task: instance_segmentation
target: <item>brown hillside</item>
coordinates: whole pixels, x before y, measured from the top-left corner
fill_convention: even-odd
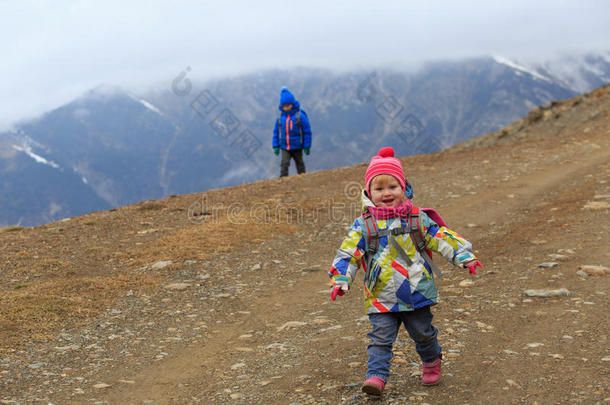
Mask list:
[[[368,322],[364,315],[361,285],[335,302],[329,300],[327,270],[347,227],[358,214],[359,201],[355,191],[363,180],[366,164],[142,203],[33,228],[0,230],[0,403],[50,403],[169,404],[198,403],[358,404],[369,401],[359,390],[365,371]],[[442,384],[429,389],[418,385],[418,358],[404,330],[400,334],[384,403],[608,403],[609,274],[603,267],[580,269],[586,265],[610,267],[608,247],[610,184],[610,86],[540,108],[507,128],[438,153],[403,158],[407,174],[416,191],[415,204],[438,208],[449,224],[472,242],[485,267],[476,277],[443,263],[444,277],[437,281],[442,302],[433,309],[445,356]],[[523,295],[526,289],[563,289],[570,295],[540,299]]]

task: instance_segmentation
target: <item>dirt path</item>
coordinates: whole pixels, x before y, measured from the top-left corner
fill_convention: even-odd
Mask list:
[[[196,229],[178,225],[193,197],[164,202],[170,209],[148,220],[134,220],[128,210],[115,213],[134,222],[132,234],[118,241],[109,230],[110,245],[133,256],[90,256],[93,271],[102,273],[138,260],[137,247],[163,245],[175,255],[173,264],[154,270],[152,265],[128,267],[133,277],[146,275],[159,280],[158,287],[143,291],[134,279],[128,279],[119,296],[91,322],[58,331],[51,340],[27,344],[0,357],[0,403],[202,404],[358,404],[372,401],[359,391],[365,373],[368,320],[364,315],[361,284],[335,302],[329,300],[327,270],[349,223],[355,201],[343,193],[344,186],[361,181],[366,167],[360,166],[242,186],[210,195],[275,209],[282,200],[282,213],[297,212],[291,228],[260,225],[235,232],[251,241],[244,246],[204,240],[186,250],[167,242],[171,236]],[[444,278],[437,280],[442,302],[433,309],[444,355],[442,384],[428,389],[419,385],[419,360],[404,330],[396,343],[391,379],[382,403],[479,403],[607,403],[609,380],[608,318],[610,275],[576,274],[582,264],[610,267],[608,200],[610,196],[610,127],[607,121],[581,124],[590,131],[568,131],[562,137],[525,140],[515,144],[449,151],[404,159],[408,175],[416,190],[415,204],[439,208],[448,223],[472,242],[485,267],[475,278],[442,262]],[[524,295],[525,289],[569,289],[569,295],[552,298],[535,298]],[[330,200],[333,208],[333,220],[327,220]],[[186,244],[193,233],[179,239]]]
[[[599,244],[596,232],[586,232],[592,221],[605,220],[607,230],[607,214],[581,210],[586,203],[608,181],[609,148],[586,154],[574,153],[569,163],[541,165],[511,181],[511,192],[507,194],[505,183],[493,186],[477,195],[458,199],[463,206],[446,209],[448,217],[460,218],[461,229],[470,223],[480,223],[475,232],[464,229],[476,245],[486,266],[472,286],[461,288],[454,285],[469,278],[457,269],[447,271],[447,277],[438,282],[446,300],[434,310],[447,352],[446,377],[442,386],[425,390],[416,383],[416,356],[406,336],[402,337],[387,400],[400,402],[405,399],[430,402],[485,403],[492,399],[510,402],[561,402],[571,396],[577,403],[605,399],[608,377],[602,359],[607,349],[605,324],[596,325],[608,308],[607,278],[581,280],[575,273],[579,264],[596,264],[587,262],[588,248]],[[310,267],[321,270],[312,272],[288,271],[272,267],[255,277],[271,289],[265,297],[252,297],[247,293],[236,299],[242,313],[215,327],[210,338],[183,349],[174,357],[140,373],[115,376],[138,383],[114,389],[107,398],[110,403],[137,403],[152,398],[157,403],[179,403],[200,400],[204,402],[283,403],[334,403],[343,399],[360,402],[359,387],[366,359],[363,339],[369,326],[361,313],[362,305],[359,291],[335,303],[329,302],[325,290],[327,262],[341,238],[337,236],[307,244],[320,256],[304,258],[303,268]],[[523,292],[526,288],[569,288],[572,296],[556,299],[524,299]],[[554,221],[540,233],[541,223],[548,221],[548,207],[571,211],[568,227]],[[562,249],[574,249],[556,269],[538,269],[537,265]],[[299,244],[299,237],[269,243],[279,257],[290,254],[285,247]],[[490,239],[485,228],[491,221],[504,229]],[[589,176],[598,177],[592,187],[579,190],[578,185]],[[566,194],[579,193],[567,204],[560,198]],[[598,379],[592,379],[584,369],[597,370]],[[490,200],[498,200],[498,204],[487,209]],[[548,241],[532,245],[532,241],[544,239]],[[281,262],[292,266],[289,259]],[[511,238],[521,240],[508,243]]]

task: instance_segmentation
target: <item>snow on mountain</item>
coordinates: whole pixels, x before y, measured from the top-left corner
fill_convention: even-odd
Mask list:
[[[598,87],[610,81],[610,52],[602,52],[594,54],[580,54],[562,55],[550,58],[542,59],[511,59],[500,56],[493,57],[495,61],[519,71],[528,73],[537,78],[557,83],[575,92],[580,93],[586,92]]]
[[[158,108],[149,102],[130,94],[131,97],[136,101],[140,103],[150,110],[160,115],[164,116],[163,112]]]
[[[500,56],[494,56],[493,58],[495,62],[505,65],[515,70],[529,74],[538,79],[546,81],[551,83],[551,79],[539,73],[535,70],[519,64],[516,62],[512,61],[507,58]]]
[[[39,155],[33,152],[31,146],[27,144],[22,145],[24,146],[13,145],[13,148],[19,151],[24,153],[33,159],[38,163],[44,164],[52,167],[56,169],[61,169],[57,163],[50,161]]]

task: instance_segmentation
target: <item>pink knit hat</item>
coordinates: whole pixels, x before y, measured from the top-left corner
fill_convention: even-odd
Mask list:
[[[394,150],[390,147],[385,147],[379,150],[379,155],[372,158],[366,172],[365,177],[366,189],[368,193],[369,191],[370,184],[373,178],[379,175],[384,174],[390,175],[396,178],[401,186],[403,191],[405,190],[405,182],[406,184],[405,176],[401,162],[394,157]]]

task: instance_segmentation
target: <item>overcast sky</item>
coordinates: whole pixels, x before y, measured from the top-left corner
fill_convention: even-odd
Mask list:
[[[451,59],[494,54],[512,57],[550,56],[558,52],[610,51],[610,2],[606,1],[450,1],[328,1],[236,1],[74,0],[38,1],[0,0],[0,131],[20,119],[31,117],[70,101],[85,91],[101,84],[118,85],[135,91],[166,84],[189,65],[192,75],[202,79],[263,69],[308,66],[347,70],[386,66],[409,67],[428,60]]]

